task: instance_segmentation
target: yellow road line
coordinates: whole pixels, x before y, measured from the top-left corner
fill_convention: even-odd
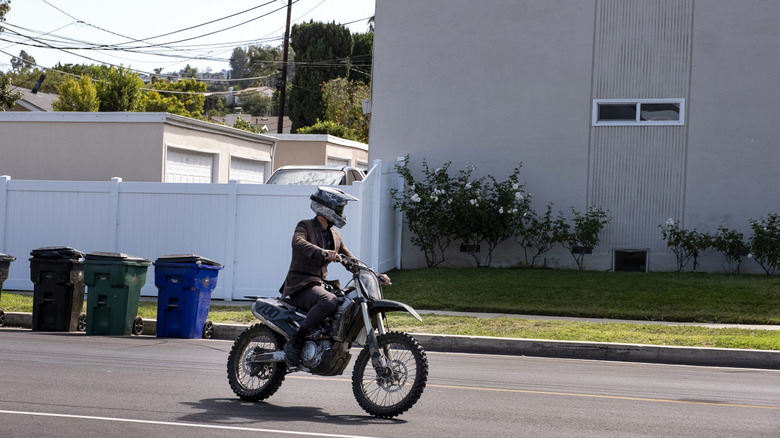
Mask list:
[[[607,399],[635,401],[643,401],[663,403],[670,403],[732,407],[780,410],[780,406],[766,406],[724,403],[689,400],[678,400],[638,397],[589,394],[558,392],[548,391],[495,388],[472,387],[464,386],[427,384],[426,386],[447,389],[458,389],[480,391],[505,392],[544,395],[551,395],[590,398]]]
[[[426,386],[435,388],[480,391],[547,395],[575,397],[635,401],[640,401],[662,403],[669,403],[726,407],[759,409],[780,410],[780,406],[769,406],[738,404],[700,401],[690,400],[679,400],[639,397],[603,395],[546,391],[497,388],[474,387],[468,386],[428,384]],[[296,379],[310,379],[340,381],[349,381],[349,379],[341,378],[313,377],[299,376],[287,376]]]

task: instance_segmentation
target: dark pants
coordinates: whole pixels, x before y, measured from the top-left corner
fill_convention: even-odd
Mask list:
[[[289,297],[296,306],[308,311],[306,317],[301,324],[301,327],[309,331],[314,330],[324,319],[333,314],[338,306],[338,297],[334,294],[328,291],[321,285],[315,285],[295,292]]]

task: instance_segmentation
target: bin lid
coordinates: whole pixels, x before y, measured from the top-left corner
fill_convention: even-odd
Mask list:
[[[0,253],[0,262],[4,262],[9,261],[7,262],[15,261],[16,259],[16,257],[14,256],[2,253]]]
[[[133,262],[151,264],[151,261],[140,257],[121,253],[96,251],[89,253],[85,256],[85,260],[100,261]]]
[[[166,255],[159,258],[154,263],[173,263],[192,264],[213,266],[218,267],[223,267],[220,263],[198,255],[194,254],[174,254],[170,255]]]
[[[84,257],[84,253],[73,248],[62,246],[52,246],[50,247],[42,247],[31,251],[30,255],[35,258],[58,259],[80,259]]]

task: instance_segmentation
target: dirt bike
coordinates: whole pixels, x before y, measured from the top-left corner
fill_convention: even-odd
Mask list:
[[[307,337],[298,366],[290,367],[285,360],[284,346],[298,329],[306,314],[289,300],[272,297],[247,297],[256,299],[251,312],[262,322],[248,328],[237,337],[228,358],[227,373],[231,388],[242,400],[257,401],[267,399],[279,389],[287,373],[300,371],[322,376],[342,375],[352,357],[350,351],[353,346],[363,346],[355,362],[352,375],[352,386],[355,399],[367,413],[380,418],[392,418],[410,409],[420,398],[425,388],[428,375],[428,362],[424,349],[412,336],[406,333],[389,330],[385,313],[398,311],[407,312],[422,322],[420,315],[412,308],[404,303],[383,299],[378,273],[359,261],[342,255],[341,263],[354,276],[345,289],[334,291],[339,297],[338,309]]]

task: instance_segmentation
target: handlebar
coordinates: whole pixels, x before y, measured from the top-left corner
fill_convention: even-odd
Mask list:
[[[363,262],[355,258],[352,258],[342,254],[341,257],[341,263],[345,268],[348,271],[353,274],[359,274],[360,271],[367,271],[371,273],[380,280],[381,284],[387,285],[391,284],[388,277],[381,274],[375,271]],[[382,279],[384,276],[385,280]]]

